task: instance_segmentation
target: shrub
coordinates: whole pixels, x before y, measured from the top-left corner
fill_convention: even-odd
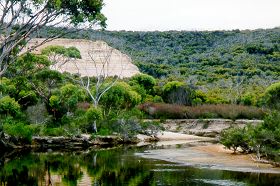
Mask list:
[[[245,132],[245,128],[232,128],[222,131],[220,138],[220,143],[222,144],[229,149],[233,150],[234,152],[235,154],[239,146],[244,152],[248,151],[249,148],[247,139],[246,138]]]
[[[234,128],[228,129],[222,132],[220,142],[228,148],[235,151],[239,147],[243,149],[243,151],[255,151],[257,159],[261,159],[263,157],[270,159],[274,161],[280,161],[280,151],[279,153],[280,145],[280,113],[273,113],[265,118],[264,123],[260,124],[261,125],[253,126],[249,125],[244,128]]]
[[[156,103],[162,103],[163,101],[162,97],[157,95],[155,97],[154,95],[153,102]]]
[[[248,93],[242,96],[240,101],[241,101],[242,104],[250,106],[251,105],[256,105],[256,97],[252,94]]]
[[[100,120],[102,117],[102,110],[100,108],[96,108],[92,107],[88,109],[86,113],[86,117],[88,121],[89,122],[93,122],[97,120]]]
[[[265,101],[266,104],[271,107],[276,109],[280,109],[280,82],[276,82],[278,83],[275,83],[271,85],[266,89],[264,97]]]
[[[0,99],[0,114],[4,114],[14,116],[18,116],[20,113],[20,105],[15,101],[16,100],[8,96],[5,96]]]
[[[42,135],[47,136],[61,136],[65,135],[65,131],[62,127],[54,128],[47,127],[42,130]]]
[[[107,91],[102,97],[100,101],[102,105],[109,109],[109,108],[120,109],[125,109],[132,108],[136,105],[140,103],[141,99],[141,97],[136,91],[132,90],[132,88],[127,83],[123,82],[118,82]]]
[[[33,131],[32,127],[29,126],[22,123],[12,124],[5,123],[3,127],[4,132],[12,136],[24,141],[24,142],[28,142],[30,143],[32,139]]]
[[[146,92],[147,93],[153,95],[154,93],[154,87],[156,83],[156,81],[152,76],[145,74],[136,74],[138,75],[134,75],[130,80],[130,84],[132,85],[136,85],[134,84],[141,86],[139,87],[143,87]]]
[[[192,102],[194,91],[183,82],[175,81],[171,81],[173,82],[169,82],[163,86],[163,98],[165,102],[173,104],[184,105],[191,105],[192,103]]]

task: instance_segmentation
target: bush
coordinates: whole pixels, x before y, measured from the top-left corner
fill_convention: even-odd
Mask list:
[[[85,114],[86,114],[86,119],[87,117],[88,122],[93,122],[97,120],[100,120],[102,117],[102,110],[100,108],[96,108],[93,107],[89,108]]]
[[[42,130],[42,135],[47,136],[63,136],[65,135],[65,131],[62,127],[54,128],[47,127]]]
[[[107,91],[102,97],[100,101],[101,104],[109,110],[109,108],[120,109],[125,109],[132,108],[136,105],[140,103],[141,99],[141,97],[136,91],[132,90],[132,88],[127,83],[123,82],[118,82]]]
[[[247,152],[249,149],[248,142],[246,138],[245,131],[247,129],[243,128],[232,128],[222,131],[220,138],[220,143],[222,144],[229,149],[233,150],[234,152],[235,154],[237,150],[237,148],[241,147],[240,148],[244,151],[242,152]]]
[[[280,146],[280,113],[273,113],[265,118],[264,123],[256,126],[249,125],[242,129],[238,128],[234,128],[228,129],[222,132],[220,142],[228,148],[235,151],[239,146],[244,151],[249,152],[247,151],[252,151],[256,153],[256,157],[260,160],[263,157],[275,161],[280,162],[280,150],[279,152]]]
[[[156,85],[156,81],[152,76],[145,74],[138,74],[131,77],[130,82],[130,83],[132,86],[135,85],[140,85],[140,87],[143,87],[147,94],[149,94],[153,95],[154,93],[154,86]]]
[[[162,97],[157,95],[155,97],[154,95],[153,102],[156,103],[162,103],[163,101]]]
[[[276,82],[278,83],[275,83],[271,85],[266,89],[264,97],[265,103],[269,106],[273,108],[278,109],[280,110],[280,82]]]
[[[33,130],[32,127],[29,126],[22,123],[18,123],[16,124],[4,124],[3,128],[4,132],[10,135],[19,139],[19,140],[23,140],[23,142],[27,142],[30,143],[32,139],[33,134]]]
[[[192,104],[192,100],[194,95],[194,91],[183,82],[175,81],[171,81],[173,82],[169,82],[163,86],[163,98],[165,102],[173,104],[184,105],[190,105]]]
[[[240,102],[241,100],[241,103],[248,106],[252,105],[256,105],[256,101],[257,103],[255,95],[248,93],[242,96]]]
[[[0,114],[2,114],[14,116],[18,116],[20,113],[20,105],[15,100],[15,99],[8,96],[5,96],[0,99]]]

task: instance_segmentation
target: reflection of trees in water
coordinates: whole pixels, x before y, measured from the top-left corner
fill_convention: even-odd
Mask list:
[[[149,166],[142,164],[144,163],[137,160],[136,161],[134,156],[124,157],[129,155],[126,155],[126,150],[121,149],[114,149],[116,150],[91,152],[84,157],[85,161],[90,163],[86,164],[88,173],[93,179],[93,185],[150,185],[151,180],[152,182],[153,172],[149,172]]]
[[[1,185],[13,186],[22,185],[30,186],[37,185],[38,181],[36,178],[28,175],[29,171],[29,169],[25,166],[23,166],[21,171],[20,171],[17,169],[12,169],[12,174],[8,175],[4,181],[1,176]]]
[[[56,185],[68,185],[72,186],[81,185],[165,185],[205,185],[200,178],[208,179],[227,180],[245,180],[249,183],[269,183],[271,180],[270,185],[275,185],[273,181],[273,176],[269,175],[262,175],[258,177],[252,174],[236,173],[225,171],[214,171],[212,170],[180,167],[172,167],[180,171],[160,171],[166,169],[171,169],[173,168],[161,162],[161,166],[157,166],[158,162],[152,160],[140,159],[133,155],[133,149],[118,148],[109,150],[98,150],[87,152],[77,153],[46,153],[26,154],[18,158],[12,159],[4,164],[0,169],[0,185],[41,185],[47,186]]]

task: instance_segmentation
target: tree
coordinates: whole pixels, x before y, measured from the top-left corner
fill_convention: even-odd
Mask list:
[[[271,107],[275,109],[280,109],[280,82],[276,82],[278,83],[275,83],[271,85],[266,89],[264,97],[265,101],[266,104]]]
[[[229,129],[222,131],[220,139],[220,143],[224,145],[225,147],[234,151],[235,154],[239,146],[245,153],[246,150],[247,152],[249,148],[246,139],[246,129],[244,128],[229,128]]]
[[[19,115],[20,111],[20,105],[12,98],[8,96],[5,96],[0,99],[0,114],[6,114],[6,116],[9,115],[15,116]]]
[[[156,84],[156,80],[152,76],[145,74],[137,74],[132,77],[130,81],[132,85],[139,85],[145,89],[148,94],[154,94],[154,87]]]
[[[90,26],[99,25],[105,27],[106,18],[101,12],[103,5],[103,0],[89,0],[85,1],[71,0],[2,0],[0,4],[0,77],[4,74],[7,69],[9,64],[13,63],[19,53],[24,47],[26,43],[36,36],[36,32],[37,32],[46,27],[65,27],[73,26],[77,28],[85,24]],[[60,34],[56,33],[42,42],[44,43],[52,39],[60,37]],[[43,43],[39,43],[27,50],[32,50]]]
[[[0,82],[0,92],[5,95],[9,95],[14,98],[20,104],[22,109],[26,109],[29,106],[36,104],[38,100],[38,97],[32,86],[29,82],[33,82],[35,75],[44,69],[49,69],[50,62],[46,56],[39,55],[28,53],[20,56],[14,63],[10,65],[6,73],[6,77],[9,77],[10,79],[3,78]]]
[[[78,82],[81,87],[86,91],[90,98],[92,102],[92,106],[96,109],[98,108],[99,102],[102,97],[107,91],[111,89],[121,76],[123,69],[123,65],[122,63],[124,55],[111,47],[106,43],[101,41],[94,43],[98,46],[93,47],[88,53],[91,60],[86,60],[86,64],[80,65],[75,60],[74,62],[76,67],[79,81],[76,76],[71,80]],[[120,71],[116,70],[118,74],[111,72],[115,66],[120,67]],[[94,121],[91,128],[97,133],[96,121]],[[113,77],[112,74],[116,74]],[[114,62],[118,64],[113,64]],[[113,62],[113,58],[115,58]]]
[[[104,107],[110,111],[111,108],[118,109],[116,110],[123,109],[128,109],[133,107],[140,103],[141,99],[141,96],[130,87],[127,83],[123,82],[118,82],[107,91],[101,99],[101,102]]]
[[[61,73],[53,70],[42,70],[37,73],[29,80],[29,84],[41,99],[42,101],[45,105],[48,112],[48,113],[52,115],[55,122],[60,117],[56,115],[56,110],[54,110],[50,104],[51,103],[55,102],[55,100],[52,100],[52,102],[50,102],[50,99],[54,92],[59,86],[63,81],[64,77]]]
[[[175,81],[171,81],[173,82],[169,82],[163,86],[163,97],[165,102],[169,103],[181,105],[190,105],[192,104],[193,90],[189,87],[183,82]]]
[[[79,50],[75,47],[72,47],[66,48],[63,46],[47,46],[46,48],[42,49],[41,54],[44,55],[48,56],[49,59],[52,63],[51,68],[62,72],[62,66],[65,65],[65,64],[77,59],[81,59],[81,55]]]
[[[66,114],[69,116],[73,115],[75,110],[76,110],[78,102],[81,102],[85,100],[85,94],[83,90],[79,87],[72,84],[67,84],[54,91],[52,95],[49,99],[49,104],[52,109],[53,115],[54,116],[56,121],[60,119]]]
[[[80,79],[78,82],[86,91],[90,97],[92,101],[94,107],[98,107],[99,102],[101,98],[118,80],[122,76],[123,64],[122,65],[123,58],[123,54],[117,51],[103,42],[98,42],[96,47],[91,49],[88,53],[91,60],[87,60],[87,64],[83,65],[79,65],[76,61],[75,65]],[[120,68],[117,75],[112,76],[112,71],[115,66],[119,66]],[[81,72],[86,75],[87,76],[82,76]],[[117,65],[112,62],[119,63]],[[113,57],[115,58],[113,62]],[[91,69],[92,71],[88,70]],[[94,76],[94,78],[91,77]]]

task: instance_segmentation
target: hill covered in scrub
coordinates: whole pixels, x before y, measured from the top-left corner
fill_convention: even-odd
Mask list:
[[[67,37],[88,39],[95,40],[101,39],[107,42],[131,56],[136,64],[139,66],[142,71],[150,74],[156,77],[169,77],[173,75],[188,76],[195,75],[200,76],[202,81],[206,78],[211,82],[221,78],[214,75],[220,75],[224,78],[228,78],[234,76],[245,76],[249,77],[258,76],[264,76],[274,78],[279,77],[280,67],[280,28],[266,30],[242,31],[237,30],[233,31],[214,31],[210,32],[206,31],[194,31],[190,32],[186,31],[148,32],[110,31],[82,31],[78,34],[67,35]]]
[[[191,86],[201,90],[206,93],[220,97],[226,102],[237,102],[242,95],[251,97],[257,96],[261,93],[271,84],[280,80],[280,27],[275,29],[244,31],[237,30],[229,31],[174,31],[158,32],[160,31],[148,32],[116,31],[81,31],[77,34],[69,34],[65,37],[74,38],[78,38],[94,40],[103,40],[113,47],[132,57],[133,63],[137,65],[141,72],[146,73],[160,79],[168,81],[175,80],[183,81]],[[59,30],[50,28],[38,35],[45,37]]]

